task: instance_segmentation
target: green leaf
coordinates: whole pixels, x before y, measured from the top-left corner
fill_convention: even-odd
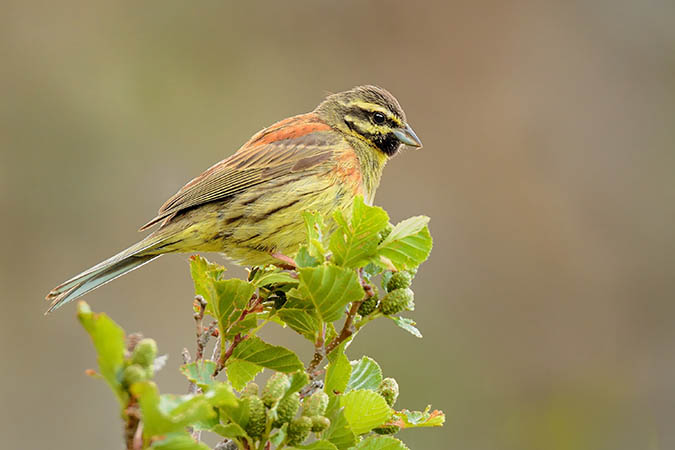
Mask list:
[[[351,362],[351,374],[345,392],[348,392],[352,390],[365,389],[376,391],[379,387],[383,379],[382,370],[376,361],[364,355],[360,360]]]
[[[308,445],[302,445],[291,447],[289,449],[312,450],[339,450],[334,444],[329,441],[325,440],[320,440],[312,443]]]
[[[258,337],[254,336],[245,340],[237,345],[227,362],[228,376],[235,389],[241,390],[246,383],[253,379],[258,372],[265,368],[281,372],[288,373],[305,369],[302,363],[295,353],[281,346],[274,346],[265,342]]]
[[[316,267],[298,269],[300,282],[298,289],[301,294],[312,302],[322,320],[329,322],[337,320],[342,316],[345,306],[351,302],[363,299],[364,293],[355,271],[331,265],[323,265]]]
[[[419,330],[415,326],[416,322],[411,319],[398,316],[386,316],[395,322],[399,327],[407,331],[414,336],[419,338],[423,337]]]
[[[378,233],[386,227],[389,221],[388,215],[382,208],[365,205],[362,197],[355,197],[353,206],[351,222],[347,224],[339,210],[335,214],[336,221],[340,226],[332,235],[330,241],[330,249],[333,255],[333,262],[338,265],[352,268],[361,266],[373,257],[378,246]]]
[[[233,407],[239,404],[229,385],[222,383],[217,383],[206,394],[175,396],[177,395],[160,395],[155,383],[147,381],[133,384],[130,389],[134,396],[138,398],[144,425],[143,433],[146,438],[163,435],[174,432],[184,431],[186,426],[195,426],[199,428],[204,428],[204,424],[213,424],[217,418],[216,407]]]
[[[363,267],[363,275],[366,280],[370,280],[372,277],[382,273],[383,269],[379,266],[375,264],[371,263],[370,263]]]
[[[263,371],[263,367],[253,363],[241,360],[228,360],[226,373],[229,381],[236,390],[240,391],[251,381],[255,378],[257,374]]]
[[[295,353],[281,346],[274,346],[265,342],[258,337],[253,336],[240,343],[234,350],[231,358],[234,360],[240,360],[247,361],[272,370],[285,373],[290,373],[295,371],[304,369],[303,364]]]
[[[378,255],[385,258],[389,261],[399,270],[415,267],[425,261],[428,257],[432,247],[432,240],[427,225],[429,218],[425,216],[417,216],[405,220],[396,225],[392,231],[378,247],[377,251]]]
[[[350,449],[356,442],[356,437],[345,417],[343,410],[340,406],[338,396],[333,396],[330,399],[325,416],[329,418],[331,422],[331,424],[328,429],[324,431],[322,437],[335,445],[339,450]]]
[[[246,433],[243,428],[239,425],[235,423],[230,423],[226,425],[218,424],[210,430],[226,438],[235,439],[246,436]]]
[[[270,436],[269,441],[275,447],[273,448],[278,448],[282,442],[283,442],[286,437],[286,435],[288,424],[284,424],[278,431]]]
[[[442,427],[445,421],[445,416],[442,411],[436,410],[431,411],[431,407],[429,406],[423,411],[410,411],[408,410],[396,411],[393,416],[391,422],[397,425],[402,429],[426,427]]]
[[[176,431],[184,431],[185,426],[197,421],[205,421],[215,416],[215,411],[201,399],[186,402],[178,412],[178,416],[172,416],[172,409],[177,409],[175,400],[167,398],[160,407],[161,402],[157,386],[152,382],[140,382],[131,385],[131,391],[138,399],[144,424],[143,433],[146,438],[157,436]]]
[[[281,271],[275,267],[271,269],[266,268],[256,274],[254,278],[251,282],[255,287],[260,287],[281,284],[296,284],[299,282],[287,272]]]
[[[232,324],[229,328],[227,332],[227,337],[232,338],[238,334],[244,335],[257,326],[258,322],[258,314],[254,313],[248,313],[244,319],[238,320]]]
[[[323,245],[323,236],[325,228],[322,215],[315,211],[311,212],[303,212],[303,217],[306,228],[308,246],[306,247],[308,255],[319,262],[324,262],[326,252]]]
[[[320,261],[316,258],[310,255],[307,246],[301,246],[295,258],[295,260],[297,267],[314,267],[320,264]]]
[[[156,441],[150,446],[151,449],[162,450],[209,450],[209,447],[205,444],[194,440],[188,432],[180,432],[178,433],[169,433],[164,439]]]
[[[80,301],[78,305],[78,319],[91,338],[97,353],[97,359],[100,373],[115,393],[123,408],[126,404],[128,399],[128,395],[122,387],[118,376],[124,367],[125,335],[123,329],[107,316],[104,313],[96,314],[92,312],[87,303]]]
[[[191,275],[193,279],[195,287],[195,294],[203,297],[208,303],[210,300],[210,293],[207,287],[213,280],[218,280],[226,269],[222,266],[217,264],[211,263],[204,258],[198,255],[194,255],[190,257],[190,267]]]
[[[309,378],[304,369],[296,372],[290,375],[290,379],[291,383],[284,396],[285,397],[290,395],[301,390],[305,386],[309,383]]]
[[[311,312],[304,309],[294,308],[284,308],[278,311],[279,318],[285,322],[290,328],[299,333],[309,340],[313,342],[315,341],[320,328],[320,320],[313,311]]]
[[[211,283],[206,285],[209,297],[206,312],[210,314],[217,319],[219,328],[221,333],[223,346],[226,340],[237,334],[230,331],[230,327],[239,319],[241,312],[245,309],[255,290],[255,286],[245,281],[238,279],[229,279],[225,280],[211,281]]]
[[[325,379],[325,385],[324,390],[327,394],[332,395],[336,393],[342,393],[346,391],[352,369],[349,361],[341,347],[340,352],[332,352],[331,361],[327,367]]]
[[[353,450],[410,450],[401,441],[391,436],[369,436],[358,444]]]
[[[354,433],[358,435],[366,433],[383,424],[392,416],[393,412],[382,396],[371,390],[354,390],[340,396],[340,404],[344,409],[344,415]]]
[[[181,373],[187,377],[190,382],[194,383],[202,389],[205,389],[214,384],[213,374],[216,368],[216,364],[214,361],[206,360],[200,360],[188,364],[182,365],[180,368]]]

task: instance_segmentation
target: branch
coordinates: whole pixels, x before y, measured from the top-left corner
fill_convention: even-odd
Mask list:
[[[307,369],[307,373],[313,378],[314,378],[318,375],[315,370],[326,355],[325,340],[326,324],[322,322],[321,330],[317,339],[315,343],[315,350],[313,358],[309,365]]]
[[[237,345],[249,337],[246,335],[242,336],[239,332],[234,338],[227,349],[218,359],[218,363],[213,375],[215,377],[223,370],[227,361],[231,356]],[[258,308],[262,303],[262,298],[254,294],[249,301],[249,304],[247,308],[243,310],[239,318],[231,325],[230,329],[235,325],[243,320],[249,314],[258,310]],[[219,340],[224,338],[219,336]]]

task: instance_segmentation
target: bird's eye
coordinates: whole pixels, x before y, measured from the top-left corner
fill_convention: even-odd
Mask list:
[[[372,117],[374,123],[380,125],[384,123],[385,123],[386,119],[385,115],[383,113],[379,112],[375,112]]]

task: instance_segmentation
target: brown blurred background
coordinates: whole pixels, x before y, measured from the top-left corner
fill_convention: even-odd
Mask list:
[[[54,285],[140,239],[136,231],[187,180],[231,153],[255,131],[279,119],[312,109],[326,93],[365,83],[381,84],[398,97],[425,146],[420,152],[407,151],[389,163],[376,200],[397,220],[416,214],[429,214],[436,247],[415,281],[418,307],[414,315],[425,337],[419,341],[385,321],[372,325],[350,349],[350,356],[371,355],[403,386],[398,406],[420,409],[431,403],[448,414],[445,428],[399,434],[412,449],[512,450],[571,449],[675,449],[674,267],[675,171],[675,3],[668,1],[455,1],[446,3],[338,1],[277,2],[238,4],[216,1],[33,2],[4,0],[0,14],[0,182],[1,296],[0,447],[10,449],[117,449],[123,446],[116,402],[103,383],[87,378],[82,371],[96,365],[92,346],[75,319],[72,305],[45,319],[43,297]],[[140,330],[158,340],[170,363],[157,377],[164,392],[184,392],[186,385],[177,370],[183,345],[192,348],[191,286],[185,256],[168,256],[87,296],[92,308],[107,312],[129,331]],[[273,329],[265,337],[292,346],[306,358],[310,348],[290,332]]]

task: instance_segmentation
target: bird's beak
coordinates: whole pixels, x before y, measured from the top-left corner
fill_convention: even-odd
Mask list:
[[[404,144],[415,147],[420,148],[422,147],[422,143],[416,134],[410,126],[411,125],[406,124],[404,128],[398,128],[393,131],[398,140]]]

